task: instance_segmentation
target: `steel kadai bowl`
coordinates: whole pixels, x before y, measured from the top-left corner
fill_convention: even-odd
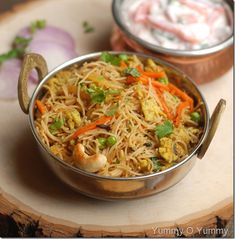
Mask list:
[[[20,106],[24,113],[29,114],[29,124],[43,158],[45,161],[59,178],[68,185],[77,191],[90,197],[106,200],[118,200],[139,198],[149,196],[160,192],[174,185],[182,179],[191,169],[197,159],[203,157],[214,135],[219,122],[220,117],[225,107],[225,100],[221,99],[217,105],[211,117],[210,117],[207,105],[203,96],[197,87],[188,76],[173,66],[163,61],[148,55],[140,54],[136,55],[142,60],[150,58],[158,64],[164,67],[170,74],[170,81],[193,97],[196,103],[200,103],[203,125],[203,132],[198,143],[189,155],[177,164],[163,171],[147,175],[123,178],[119,177],[113,177],[101,176],[91,173],[86,172],[78,168],[74,167],[57,157],[44,145],[39,136],[34,125],[35,107],[35,101],[43,96],[43,85],[52,77],[60,71],[65,69],[75,64],[79,66],[86,62],[96,60],[100,57],[101,53],[96,53],[90,54],[76,58],[67,62],[48,73],[46,61],[40,55],[32,53],[25,55],[22,69],[20,75],[18,85],[18,94]],[[33,69],[37,70],[40,82],[30,99],[27,92],[27,83],[30,73]],[[123,52],[109,52],[114,55],[122,53],[129,55],[133,55],[133,53]]]

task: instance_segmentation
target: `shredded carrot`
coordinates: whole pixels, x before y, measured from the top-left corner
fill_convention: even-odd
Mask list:
[[[40,113],[43,114],[47,112],[47,108],[46,107],[40,100],[36,100],[36,104],[38,109],[39,109]]]
[[[129,84],[130,84],[134,83],[138,81],[137,78],[136,78],[132,76],[127,76],[127,78],[126,83]]]
[[[193,109],[193,99],[184,92],[178,88],[174,85],[170,83],[166,85],[154,80],[151,80],[151,83],[155,89],[156,89],[158,94],[161,101],[162,106],[164,111],[167,115],[168,118],[172,118],[172,116],[169,111],[163,97],[162,96],[163,90],[169,91],[170,93],[179,97],[184,101],[186,101],[190,107],[191,112]],[[137,70],[140,72],[141,76],[139,77],[128,76],[127,79],[127,83],[130,84],[135,82],[138,81],[142,82],[144,85],[148,85],[149,83],[149,78],[147,77],[155,78],[159,78],[167,76],[165,75],[167,74],[163,71],[159,72],[147,72],[142,69],[141,66],[136,66]]]
[[[161,103],[163,110],[169,119],[173,119],[173,117],[169,110],[167,106],[164,98],[162,94],[163,93],[163,89],[168,90],[168,88],[167,86],[162,84],[159,82],[155,81],[151,81],[152,84],[154,88],[155,89]],[[129,84],[137,81],[141,81],[142,83],[146,85],[149,84],[149,79],[142,76],[136,78],[132,76],[128,76],[127,79],[127,83]]]
[[[104,124],[112,119],[112,117],[110,116],[104,116],[95,121],[83,127],[78,129],[72,136],[71,139],[75,139],[76,138],[80,135],[86,133],[88,131],[93,130],[97,128],[97,125],[102,124]]]
[[[192,112],[193,108],[193,99],[190,97],[184,92],[178,88],[174,85],[170,83],[167,85],[169,85],[169,89],[171,93],[179,97],[185,101],[187,101],[188,102],[190,106],[190,109]]]
[[[177,114],[175,121],[175,126],[178,127],[180,123],[183,109],[187,108],[185,107],[190,107],[190,103],[187,101],[183,101],[185,102],[181,102],[177,108],[176,116]]]
[[[168,86],[161,83],[157,81],[151,81],[152,85],[155,87],[163,89],[168,91],[169,90]]]
[[[149,79],[147,77],[143,76],[137,77],[137,78],[132,76],[128,76],[127,79],[127,83],[129,84],[139,81],[143,83],[144,85],[148,85],[149,83]],[[165,85],[157,81],[151,80],[151,84],[155,87],[165,89],[163,90],[168,90],[168,89],[167,85]]]
[[[136,68],[140,73],[144,73],[142,72],[144,71],[140,65],[139,64]]]
[[[167,74],[163,71],[157,72],[149,72],[145,71],[140,67],[142,66],[138,66],[136,67],[137,69],[142,75],[153,78],[159,78],[167,76],[165,75]]]
[[[121,61],[120,66],[120,67],[124,69],[125,68],[127,68],[127,64],[123,61]]]
[[[169,120],[170,119],[173,120],[173,116],[169,110],[167,106],[163,95],[162,96],[162,92],[157,88],[155,88],[156,92],[158,96],[164,112],[167,116]]]

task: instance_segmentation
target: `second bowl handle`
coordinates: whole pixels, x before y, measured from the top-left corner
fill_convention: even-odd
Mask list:
[[[216,131],[222,114],[224,110],[226,105],[226,101],[224,99],[220,99],[220,100],[216,106],[216,107],[211,117],[209,124],[209,131],[207,136],[201,147],[200,147],[198,151],[197,156],[200,159],[202,159],[206,152],[214,136]]]
[[[18,83],[18,95],[19,103],[21,108],[24,113],[28,114],[29,110],[29,106],[30,98],[28,94],[28,81],[30,74],[33,69],[37,69],[36,70],[38,74],[39,82],[48,74],[48,70],[46,61],[45,60],[41,55],[33,53],[29,53],[24,56],[22,67],[19,78]]]

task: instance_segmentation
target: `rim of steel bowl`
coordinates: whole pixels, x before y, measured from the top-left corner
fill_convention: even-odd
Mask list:
[[[192,56],[190,57],[202,56],[210,54],[215,53],[228,47],[232,45],[233,43],[233,31],[232,34],[227,39],[215,45],[208,48],[206,48],[195,50],[180,50],[164,48],[148,42],[138,37],[134,34],[130,32],[126,24],[122,21],[122,17],[121,16],[122,14],[120,9],[124,0],[113,0],[112,5],[112,12],[114,19],[116,23],[124,34],[136,42],[150,50],[155,51],[153,52],[159,53],[168,54],[176,56]],[[229,6],[233,13],[233,10],[232,1],[226,0],[225,1]],[[233,17],[228,16],[231,22],[231,26],[233,29]]]
[[[202,135],[197,145],[193,149],[191,153],[184,159],[175,165],[163,171],[149,174],[140,176],[126,177],[118,177],[104,176],[92,173],[87,172],[73,166],[67,163],[58,157],[52,154],[52,152],[44,145],[39,136],[34,125],[34,103],[38,96],[44,84],[48,80],[54,75],[60,71],[70,66],[88,61],[96,60],[101,56],[102,52],[93,53],[78,57],[64,63],[56,68],[48,74],[46,76],[39,84],[36,88],[32,96],[30,101],[29,112],[29,116],[30,126],[32,130],[34,136],[41,147],[45,153],[49,154],[52,158],[60,163],[65,167],[77,173],[91,177],[101,179],[105,179],[117,181],[122,181],[146,179],[170,172],[184,164],[194,156],[206,137],[209,129],[209,114],[208,107],[204,98],[200,91],[194,82],[186,75],[180,70],[176,67],[166,62],[155,57],[150,56],[145,54],[129,52],[112,52],[108,52],[115,55],[122,54],[132,55],[134,54],[140,57],[145,59],[150,58],[157,62],[166,66],[170,68],[186,78],[194,87],[201,98],[205,107],[205,121]]]

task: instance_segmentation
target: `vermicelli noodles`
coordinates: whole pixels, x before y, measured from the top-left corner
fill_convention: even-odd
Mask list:
[[[101,175],[117,177],[125,177],[143,175],[165,170],[178,162],[188,155],[192,149],[198,142],[202,131],[200,126],[201,114],[199,107],[195,112],[192,98],[172,84],[163,68],[149,59],[143,62],[135,56],[120,55],[116,56],[103,53],[100,59],[79,66],[75,65],[58,73],[43,86],[46,92],[41,99],[36,101],[35,116],[35,126],[41,140],[52,153],[68,163],[83,170]]]

